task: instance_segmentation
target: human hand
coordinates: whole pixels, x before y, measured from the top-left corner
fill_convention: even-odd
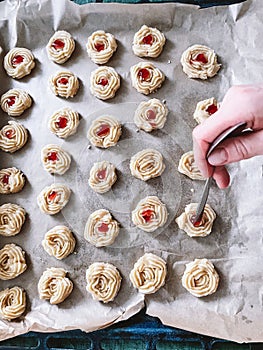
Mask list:
[[[225,167],[226,164],[232,163],[258,155],[263,155],[263,84],[258,85],[252,85],[234,86],[230,88],[226,94],[218,111],[212,115],[204,122],[196,127],[193,131],[193,146],[195,161],[203,176],[208,177],[212,175],[220,188],[225,188],[229,185],[230,179],[229,174]],[[217,136],[230,127],[241,122],[246,122],[248,128],[251,128],[254,132],[236,137],[230,138],[224,141],[212,152],[210,156],[206,160],[206,155],[211,144]]]

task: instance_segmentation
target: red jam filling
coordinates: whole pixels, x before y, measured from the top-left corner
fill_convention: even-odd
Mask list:
[[[55,198],[57,194],[57,192],[53,191],[51,191],[48,196],[48,199],[51,201],[53,201]]]
[[[145,81],[149,80],[150,76],[150,73],[148,69],[144,68],[143,68],[139,70],[138,74],[139,78],[143,81]]]
[[[63,77],[59,79],[58,82],[59,84],[66,85],[68,84],[68,79]]]
[[[15,104],[16,98],[15,96],[11,96],[7,99],[7,103],[9,107],[10,107]]]
[[[108,85],[108,80],[105,78],[101,78],[98,83],[100,85],[104,86]]]
[[[48,160],[51,161],[57,161],[58,160],[57,153],[58,152],[49,152],[47,156]]]
[[[61,118],[60,116],[57,122],[56,121],[56,126],[59,128],[64,129],[67,125],[68,121],[66,117],[61,116]]]
[[[153,216],[153,211],[151,210],[147,210],[143,212],[142,212],[141,216],[142,216],[146,223],[150,222]]]
[[[4,184],[8,184],[9,183],[9,179],[10,175],[5,174],[2,178],[3,185]]]
[[[106,176],[106,169],[103,169],[99,171],[98,170],[97,177],[99,180],[104,180]]]
[[[51,46],[56,50],[60,50],[64,48],[65,44],[64,41],[60,40],[61,39],[56,39],[52,44]]]
[[[12,64],[15,66],[21,64],[23,62],[24,58],[24,57],[20,55],[15,55],[17,56],[14,56],[12,60]]]
[[[96,134],[97,134],[97,136],[101,137],[105,137],[109,134],[110,130],[110,126],[107,124],[102,124],[98,130]]]
[[[192,215],[190,219],[190,220],[194,227],[198,227],[201,226],[202,222],[202,217],[199,221],[195,222],[195,220],[196,216],[194,215]]]
[[[14,132],[11,128],[9,131],[8,129],[5,133],[5,136],[9,139],[11,139],[13,137],[14,133]]]
[[[156,114],[154,110],[148,109],[150,110],[147,110],[146,114],[147,120],[154,120],[156,118]]]
[[[201,54],[198,54],[194,60],[200,62],[204,64],[206,64],[208,61],[206,57],[203,53],[199,53]]]
[[[108,225],[104,223],[100,223],[102,224],[98,227],[98,231],[104,233],[106,233],[108,230]]]
[[[105,47],[104,43],[99,43],[99,42],[95,44],[95,49],[99,52],[105,49]]]
[[[213,113],[217,112],[218,109],[216,105],[212,104],[208,106],[206,110],[207,113],[208,111],[209,115],[215,114]]]
[[[142,41],[143,41],[143,44],[150,45],[152,45],[153,41],[153,37],[150,33],[149,35],[145,36]]]

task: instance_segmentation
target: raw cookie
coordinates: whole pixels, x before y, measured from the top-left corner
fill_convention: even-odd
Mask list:
[[[132,47],[134,54],[140,57],[150,57],[154,58],[158,57],[161,53],[166,40],[164,34],[161,32],[156,28],[149,27],[145,25],[143,25],[139,31],[135,33]]]
[[[120,86],[120,78],[118,74],[113,67],[102,66],[91,72],[90,81],[90,90],[93,95],[98,98],[102,100],[106,100],[114,97],[116,93]]]
[[[24,272],[27,268],[26,260],[25,259],[25,253],[20,246],[16,245],[12,243],[13,244],[6,244],[0,251],[0,280],[9,280],[14,278],[18,276]]]
[[[130,68],[131,79],[132,85],[137,91],[143,94],[147,95],[155,91],[159,88],[160,88],[162,84],[165,79],[165,75],[157,68],[152,64],[148,62],[140,62]]]
[[[178,225],[180,229],[184,230],[190,237],[204,237],[210,234],[212,230],[213,223],[216,217],[216,214],[209,204],[205,205],[204,211],[201,222],[198,226],[194,226],[192,222],[194,218],[198,204],[199,203],[190,203],[185,207],[185,211],[178,217],[175,220]]]
[[[72,253],[73,253],[75,246],[76,242],[74,237],[72,233],[68,227],[61,225],[59,225],[54,227],[46,233],[44,238],[42,242],[42,245],[45,250],[50,256],[54,256],[56,259],[61,260],[65,258]]]
[[[32,52],[28,49],[15,47],[8,52],[4,58],[4,67],[8,75],[14,78],[20,79],[27,75],[28,75],[32,72],[31,71],[35,66],[34,56]]]
[[[44,169],[48,172],[52,174],[57,174],[62,175],[69,169],[71,162],[71,158],[68,152],[67,152],[60,147],[60,146],[52,144],[49,144],[42,148],[41,153],[41,159]]]
[[[164,165],[162,154],[156,150],[152,149],[146,149],[139,152],[132,157],[130,162],[130,166],[131,174],[137,178],[146,181],[152,178],[158,177],[162,174],[165,169],[165,163]]]
[[[121,276],[119,272],[115,266],[111,264],[107,263],[99,262],[95,262],[89,266],[89,267],[86,271],[86,276],[87,284],[86,289],[92,296],[94,300],[98,300],[104,302],[102,303],[107,303],[114,300],[119,291],[121,283]]]
[[[23,125],[18,123],[14,121],[10,121],[9,120],[8,125],[3,126],[3,127],[0,131],[0,149],[5,152],[13,153],[22,148],[26,143],[28,139],[28,133],[26,129]]]
[[[97,64],[104,64],[108,62],[117,48],[117,44],[115,39],[113,35],[109,33],[105,33],[103,30],[99,30],[94,32],[89,36],[88,41],[86,46],[88,54],[92,61]]]
[[[47,52],[49,59],[59,64],[62,64],[66,62],[71,56],[75,48],[75,42],[73,38],[70,33],[67,32],[62,30],[63,31],[56,31],[52,37],[50,39],[46,47]]]
[[[96,192],[101,194],[109,191],[117,179],[117,176],[115,172],[115,166],[109,162],[107,161],[103,161],[101,162],[94,163],[94,164],[90,171],[89,184],[90,187]]]
[[[214,97],[198,102],[194,113],[193,117],[199,124],[206,120],[208,118],[218,110],[220,105]]]
[[[183,67],[183,71],[187,74],[189,78],[198,78],[204,80],[208,78],[216,75],[222,65],[217,63],[217,56],[214,51],[214,50],[206,46],[202,45],[193,45],[186,50],[182,55],[181,59],[181,63]]]
[[[0,194],[8,194],[20,192],[23,188],[25,184],[25,177],[23,173],[21,171],[14,167],[10,168],[2,169],[0,171]]]
[[[14,236],[18,234],[20,232],[23,225],[25,221],[26,215],[26,211],[21,207],[15,204],[9,203],[7,203],[0,206],[0,234],[4,236]]]
[[[166,273],[167,275],[166,263],[163,259],[156,255],[151,253],[146,253],[134,264],[134,268],[130,271],[129,277],[134,287],[138,289],[140,293],[146,294],[150,294],[154,293],[160,289],[165,283]]]
[[[43,273],[39,280],[38,284],[38,288],[39,298],[42,299],[49,300],[50,304],[58,304],[64,301],[71,293],[73,289],[73,284],[71,280],[67,276],[66,278],[67,271],[62,268],[51,267],[46,269]]]
[[[119,139],[122,133],[121,129],[121,125],[118,120],[111,116],[106,116],[106,115],[98,118],[93,121],[88,131],[87,137],[94,146],[102,148],[106,148],[110,147],[115,146]]]
[[[16,89],[11,89],[9,90],[1,96],[1,107],[8,115],[16,117],[20,116],[22,113],[32,105],[32,100],[30,96],[26,91],[20,89],[14,88]]]
[[[140,103],[135,112],[134,118],[134,122],[139,129],[143,129],[144,131],[149,132],[156,129],[162,129],[166,121],[168,113],[168,109],[165,104],[164,104],[158,99],[154,98],[147,101],[144,101]]]
[[[55,95],[58,96],[66,98],[73,97],[77,94],[79,87],[79,81],[77,77],[72,72],[68,71],[61,71],[50,77],[49,81],[51,90],[52,90]]]
[[[64,108],[62,109],[61,109],[56,112],[49,118],[48,125],[49,130],[57,136],[64,139],[76,133],[79,123],[79,114],[75,111],[69,108]]]
[[[23,288],[16,286],[14,287],[5,289],[0,292],[0,314],[1,318],[10,321],[15,319],[19,317],[25,312],[26,308],[26,293]]]
[[[212,263],[208,259],[204,258],[205,259],[195,259],[194,261],[187,264],[182,279],[182,283],[183,287],[187,289],[190,293],[196,297],[201,297],[213,294],[217,289],[219,282],[219,276]]]
[[[194,152],[192,151],[190,151],[183,154],[180,159],[178,167],[178,171],[183,174],[194,180],[205,180],[198,168],[195,162],[194,156]]]
[[[70,197],[71,191],[68,187],[62,184],[55,183],[51,185],[44,188],[40,193],[37,198],[37,202],[39,207],[43,213],[47,214],[52,215],[59,213],[66,205],[68,202]]]
[[[97,210],[90,215],[87,221],[84,232],[84,238],[90,243],[97,247],[108,246],[112,244],[115,240],[119,233],[119,225],[117,221],[113,219],[109,211],[104,209],[99,209],[101,210]]]
[[[142,230],[148,232],[152,232],[161,227],[165,224],[168,218],[168,213],[165,204],[162,203],[158,197],[154,196],[147,196],[138,203],[136,207],[132,212],[132,220],[135,225]]]

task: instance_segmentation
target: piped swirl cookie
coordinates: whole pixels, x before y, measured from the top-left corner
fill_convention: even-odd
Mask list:
[[[9,236],[7,237],[18,235],[21,230],[26,218],[26,212],[23,208],[18,205],[10,203],[7,203],[0,206],[0,234],[4,236]]]
[[[190,151],[183,154],[180,159],[178,167],[178,171],[183,174],[194,180],[205,180],[205,179],[202,175],[195,162],[194,156],[194,152],[192,151]]]
[[[20,246],[16,245],[12,243],[13,244],[6,244],[0,251],[0,280],[10,280],[18,276],[24,272],[27,268],[27,266],[25,258],[25,253]]]
[[[25,184],[25,177],[23,173],[18,169],[14,167],[10,168],[0,169],[0,194],[10,194],[20,192],[23,188]]]
[[[79,81],[77,77],[72,72],[68,71],[61,71],[50,77],[49,84],[50,82],[50,87],[53,92],[56,96],[59,96],[65,98],[73,97],[77,94],[79,87]]]
[[[180,229],[184,230],[190,237],[204,237],[210,234],[212,230],[213,223],[216,217],[216,214],[209,204],[205,205],[204,211],[201,222],[196,224],[196,226],[193,225],[193,223],[198,203],[190,203],[185,207],[185,211],[178,217],[175,220],[178,225]]]
[[[112,244],[115,240],[119,233],[119,225],[117,221],[113,219],[109,211],[104,209],[99,209],[101,210],[97,210],[90,215],[87,221],[84,232],[84,238],[91,244],[97,247],[108,246]]]
[[[94,163],[94,164],[90,171],[89,182],[89,186],[96,192],[101,194],[109,191],[117,179],[117,176],[115,170],[115,166],[109,162],[107,161],[103,161],[101,162]]]
[[[65,207],[68,202],[70,197],[71,191],[68,187],[62,184],[55,183],[51,185],[44,188],[40,193],[37,198],[37,202],[39,207],[42,212],[46,214],[53,215],[58,213]]]
[[[18,123],[14,121],[9,121],[8,124],[3,127],[0,131],[0,149],[5,152],[13,153],[17,151],[23,147],[26,143],[28,139],[28,134],[27,130],[23,125]]]
[[[0,317],[5,320],[10,321],[18,318],[25,312],[26,308],[26,293],[24,289],[20,287],[16,286],[13,286],[15,287],[5,289],[0,292]]]
[[[39,280],[38,284],[38,288],[39,298],[42,299],[49,300],[50,304],[55,305],[53,304],[58,304],[64,301],[71,293],[73,289],[73,284],[71,280],[67,276],[66,278],[67,271],[62,268],[51,267],[46,269],[43,273]]]
[[[88,131],[87,137],[94,146],[102,148],[106,148],[110,147],[115,146],[118,141],[120,137],[122,132],[121,128],[121,124],[114,117],[105,115],[98,118],[93,121]]]
[[[14,88],[16,89],[11,89],[9,90],[1,96],[1,106],[2,110],[8,114],[8,115],[16,117],[20,116],[22,113],[32,105],[32,100],[30,96],[26,91],[20,89]]]
[[[100,30],[93,32],[90,37],[89,35],[88,41],[86,46],[88,54],[92,61],[97,64],[104,64],[108,62],[117,48],[117,44],[114,36],[113,35],[102,30]]]
[[[48,125],[49,130],[54,134],[60,138],[66,139],[68,137],[76,133],[79,123],[79,114],[71,109],[66,107],[57,111],[49,118]]]
[[[165,224],[168,218],[168,214],[166,206],[162,203],[158,197],[154,196],[147,196],[138,203],[136,207],[132,212],[132,220],[135,225],[142,230],[148,232],[152,232],[161,227]]]
[[[135,112],[134,118],[134,122],[138,128],[143,130],[147,132],[150,132],[157,129],[161,129],[164,127],[167,117],[168,113],[168,109],[165,104],[162,103],[159,99],[153,98],[148,101],[144,101],[140,103]]]
[[[27,75],[28,75],[32,72],[31,71],[35,66],[34,56],[32,52],[28,49],[24,48],[15,47],[8,52],[4,58],[4,67],[8,75],[12,77],[13,78],[20,79]]]
[[[218,110],[220,105],[214,97],[198,102],[193,116],[193,117],[199,124],[203,122],[207,119]]]
[[[71,162],[71,158],[68,152],[67,152],[60,147],[60,146],[52,144],[49,144],[42,148],[41,153],[41,159],[44,169],[48,172],[52,174],[57,174],[62,175],[69,169]]]
[[[44,238],[42,241],[42,245],[45,250],[50,256],[54,256],[56,259],[61,260],[65,258],[72,253],[73,253],[75,246],[76,242],[74,237],[72,233],[69,228],[63,225],[59,225],[54,227],[46,233]]]
[[[130,68],[131,79],[132,85],[138,92],[143,94],[148,95],[153,92],[154,92],[159,88],[160,88],[162,84],[165,79],[165,75],[156,67],[152,64],[148,62],[140,62]]]
[[[46,47],[47,52],[49,59],[59,64],[62,64],[66,62],[71,56],[75,48],[75,42],[73,38],[70,33],[67,32],[62,30],[63,31],[56,31],[52,37],[50,39]]]
[[[119,291],[121,283],[122,278],[117,268],[113,265],[109,263],[97,262],[91,264],[87,270],[86,273],[87,286],[86,287],[87,291],[92,295],[93,299],[101,301],[104,303],[107,303],[113,301]]]
[[[163,259],[156,255],[151,253],[146,253],[134,264],[134,268],[130,271],[129,277],[134,287],[138,289],[140,293],[146,294],[150,294],[154,293],[160,289],[165,283],[166,273],[167,275],[166,263]]]
[[[138,32],[135,33],[132,47],[134,54],[140,57],[150,57],[154,58],[158,57],[161,53],[165,44],[166,40],[164,34],[161,32],[156,28],[149,27],[145,25],[143,25]]]
[[[93,95],[98,98],[102,100],[107,100],[114,97],[117,91],[120,87],[120,78],[118,74],[113,67],[102,66],[91,72],[90,81],[90,90]]]
[[[219,276],[211,261],[205,258],[203,259],[195,259],[194,261],[187,264],[182,279],[182,284],[185,289],[190,292],[193,296],[198,297],[202,297],[210,295],[216,292],[219,282]]]
[[[206,46],[202,45],[193,45],[183,52],[181,59],[181,63],[183,67],[183,71],[187,74],[189,78],[198,78],[203,80],[207,79],[216,75],[222,65],[217,63],[217,56],[214,50]]]
[[[130,162],[130,166],[131,174],[137,178],[146,181],[152,178],[158,177],[162,174],[165,169],[165,163],[164,165],[162,154],[156,150],[152,149],[146,149],[139,152],[132,157]]]

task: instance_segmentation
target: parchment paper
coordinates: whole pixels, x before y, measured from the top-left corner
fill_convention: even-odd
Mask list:
[[[24,88],[34,98],[34,105],[18,119],[30,130],[30,140],[23,149],[12,155],[1,154],[1,167],[16,166],[26,174],[28,182],[20,194],[1,196],[1,204],[9,201],[21,204],[28,213],[27,221],[19,235],[12,238],[1,238],[1,247],[10,241],[19,244],[27,251],[28,270],[14,280],[1,283],[1,289],[18,284],[27,290],[29,304],[27,315],[20,321],[11,323],[0,321],[0,335],[2,339],[30,331],[55,331],[79,328],[86,331],[91,331],[127,318],[139,311],[144,305],[144,297],[134,290],[128,277],[135,261],[146,252],[156,253],[167,261],[168,275],[165,286],[157,293],[146,298],[147,314],[158,316],[165,324],[236,341],[263,341],[262,320],[262,228],[263,220],[261,212],[262,194],[262,156],[231,166],[232,183],[229,190],[223,191],[213,187],[208,200],[218,215],[211,236],[194,240],[179,230],[173,219],[182,212],[187,203],[198,201],[204,182],[194,182],[176,171],[180,155],[192,148],[191,131],[196,124],[192,117],[197,101],[213,96],[220,101],[231,84],[262,81],[262,11],[259,0],[249,1],[242,5],[199,10],[195,7],[175,4],[136,5],[94,4],[79,6],[69,1],[25,1],[7,1],[0,4],[0,45],[4,49],[0,59],[13,46],[27,47],[33,51],[37,65],[31,75],[17,82],[8,77],[1,67],[0,94],[12,87]],[[131,87],[129,69],[131,65],[143,60],[133,55],[131,45],[134,33],[144,24],[157,27],[166,34],[167,42],[160,58],[152,60],[166,75],[166,81],[158,92],[148,97],[139,94]],[[85,47],[88,36],[98,28],[113,33],[118,41],[118,49],[108,64],[114,67],[121,76],[121,87],[115,98],[106,103],[97,99],[89,92],[89,75],[97,67],[88,57]],[[121,290],[114,302],[107,305],[94,301],[85,289],[85,270],[93,261],[106,261],[117,265],[123,278]],[[220,274],[220,287],[214,295],[201,299],[194,298],[180,285],[185,263],[202,256],[212,260]],[[180,65],[181,54],[187,47],[196,43],[208,45],[218,53],[222,68],[217,77],[205,82],[187,79]],[[84,225],[90,213],[98,208],[108,208],[121,225],[120,233],[113,246],[99,249],[89,245],[83,238]],[[37,282],[44,269],[52,266],[61,266],[68,270],[75,287],[72,294],[62,305],[52,306],[47,302],[38,300]],[[151,234],[135,229],[130,214],[140,199],[156,193],[167,206],[170,218],[164,227]],[[103,114],[112,114],[123,123],[123,134],[118,146],[104,151],[89,146],[86,134],[92,120]],[[165,99],[170,112],[164,129],[150,134],[137,130],[133,122],[133,114],[139,102],[154,97]],[[166,169],[162,177],[144,183],[130,175],[129,158],[138,151],[149,146],[158,149],[164,155]],[[47,255],[40,244],[46,231],[57,224],[66,224],[71,227],[78,241],[76,252],[61,262]],[[67,184],[73,192],[69,203],[61,213],[53,217],[42,214],[36,204],[36,198],[41,189],[54,181]],[[48,118],[54,111],[65,106],[75,108],[82,117],[77,134],[63,142],[50,133],[47,127]],[[87,184],[89,171],[94,161],[108,159],[117,166],[118,180],[111,191],[103,195],[94,194]],[[70,170],[60,178],[48,175],[41,166],[40,151],[48,143],[60,144],[73,156]],[[76,40],[76,49],[69,61],[61,67],[48,60],[45,49],[46,45],[54,30],[68,30]],[[81,86],[77,96],[69,100],[60,99],[53,95],[48,86],[48,79],[51,74],[64,69],[71,70],[80,78]],[[11,119],[1,111],[1,126]]]

